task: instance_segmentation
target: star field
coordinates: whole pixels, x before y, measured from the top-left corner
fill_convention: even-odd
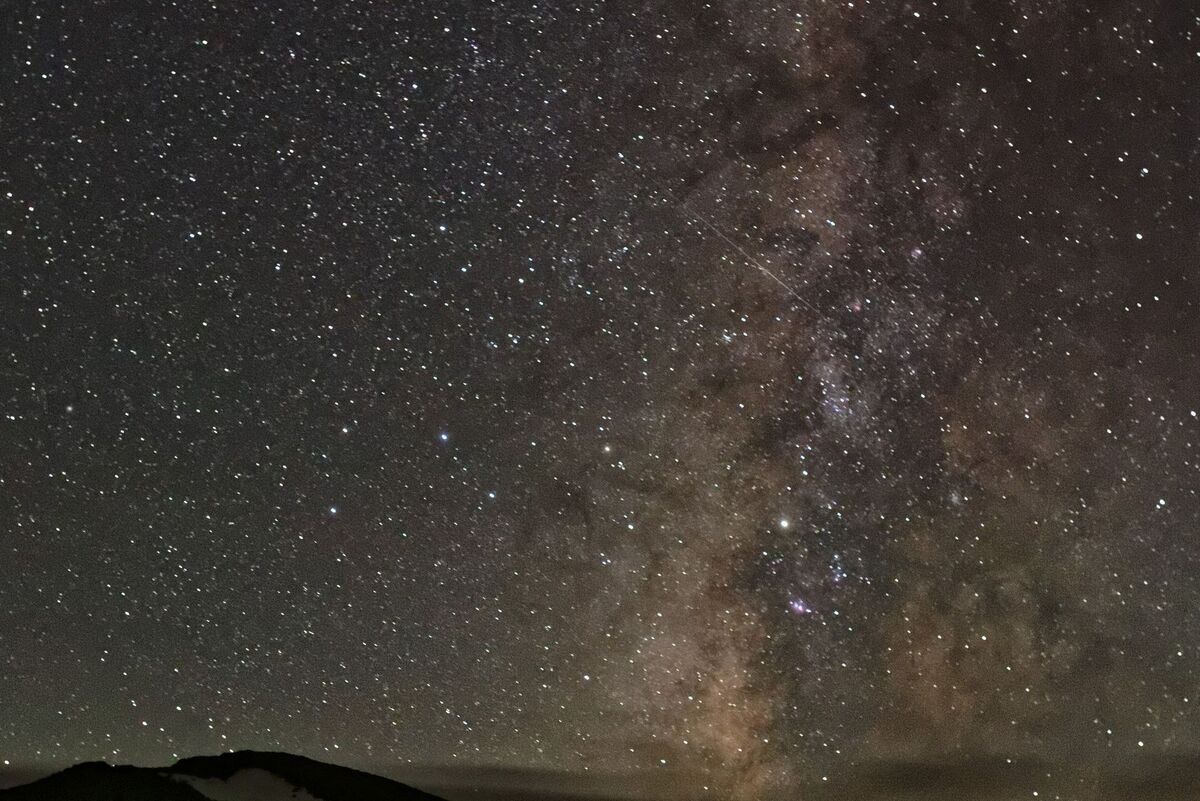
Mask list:
[[[1200,419],[1197,251],[1200,20],[1182,2],[770,2],[618,3],[16,3],[0,17],[0,566],[0,758],[56,766],[95,758],[148,764],[237,748],[284,750],[369,767],[447,764],[675,778],[686,793],[753,799],[845,774],[875,760],[1037,755],[1085,765],[1200,748]]]

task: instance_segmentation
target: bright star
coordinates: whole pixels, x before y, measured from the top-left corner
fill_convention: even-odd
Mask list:
[[[798,596],[793,595],[788,598],[787,606],[788,610],[794,614],[803,616],[813,614],[814,610],[808,606],[806,602]]]

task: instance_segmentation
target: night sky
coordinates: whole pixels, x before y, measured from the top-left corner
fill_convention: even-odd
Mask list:
[[[59,765],[92,759],[150,764],[237,748],[271,748],[359,766],[458,765],[667,777],[724,797],[754,798],[880,760],[1037,754],[1083,765],[1200,750],[1200,21],[1186,2],[636,0],[632,2],[54,3],[14,0],[0,4],[0,750],[5,763]]]

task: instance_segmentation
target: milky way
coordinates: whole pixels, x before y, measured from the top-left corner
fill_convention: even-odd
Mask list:
[[[1087,764],[1200,747],[1200,570],[1197,165],[1200,23],[1181,2],[785,3],[343,3],[293,9],[251,2],[132,10],[121,4],[19,7],[0,24],[1,453],[0,709],[0,755],[15,764],[108,760],[146,763],[240,747],[271,748],[372,767],[445,763],[669,777],[690,791],[753,799],[888,759],[1043,756]]]

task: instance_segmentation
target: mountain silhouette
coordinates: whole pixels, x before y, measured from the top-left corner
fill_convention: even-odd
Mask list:
[[[1013,759],[989,757],[926,761],[889,760],[862,764],[854,773],[770,796],[773,801],[924,801],[1010,801],[1033,798],[1069,798],[1084,801],[1194,801],[1200,797],[1200,757],[1193,754],[1173,754],[1134,760],[1115,759],[1108,764],[1060,764],[1029,757]],[[0,791],[0,801],[441,801],[445,799],[381,776],[285,753],[241,751],[219,755],[186,758],[168,767],[111,766],[103,762],[82,763],[30,783]],[[443,766],[423,772],[420,781],[452,798],[497,801],[627,801],[650,798],[678,801],[724,798],[716,794],[688,794],[684,787],[666,788],[644,780],[607,776],[590,785],[567,773]]]
[[[0,791],[0,801],[361,801],[443,801],[437,797],[387,778],[290,754],[273,752],[240,751],[214,756],[203,756],[184,759],[169,767],[151,768],[109,765],[103,762],[82,763],[29,784]]]

